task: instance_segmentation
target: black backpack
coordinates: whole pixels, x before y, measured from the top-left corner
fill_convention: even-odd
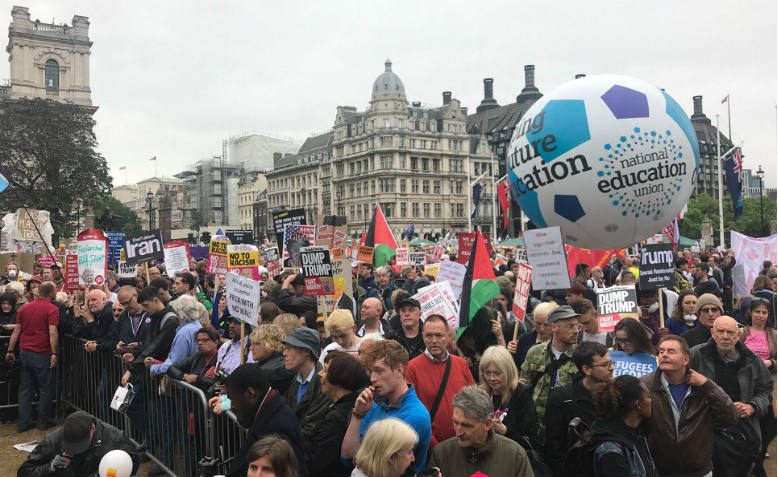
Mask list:
[[[594,468],[593,459],[597,444],[591,441],[591,431],[588,425],[579,417],[575,417],[568,423],[568,440],[569,446],[564,458],[564,475],[586,476],[584,477],[594,476]]]

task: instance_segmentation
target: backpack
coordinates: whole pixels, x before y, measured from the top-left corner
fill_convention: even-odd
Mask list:
[[[592,442],[590,427],[579,417],[575,417],[568,423],[568,440],[569,446],[564,458],[564,463],[563,467],[566,474],[589,477],[595,475],[593,466],[594,456],[598,443]]]
[[[171,311],[167,313],[163,316],[163,317],[160,324],[160,330],[164,327],[166,323],[172,319],[178,322],[178,318],[175,312]]]

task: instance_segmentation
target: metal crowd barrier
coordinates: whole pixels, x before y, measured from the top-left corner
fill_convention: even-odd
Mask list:
[[[6,336],[0,336],[0,422],[9,422],[17,419],[18,401],[21,376],[21,363],[19,360],[19,353],[17,352],[15,361],[9,362],[5,360],[5,355],[8,350],[8,346],[10,341],[10,335]],[[55,369],[54,379],[51,386],[54,386],[53,401],[56,413],[56,407],[59,401],[59,382],[61,378],[61,373],[58,365]],[[37,408],[38,403],[38,392],[34,394],[34,399],[31,404]]]
[[[236,417],[230,410],[219,415],[215,415],[214,426],[216,459],[216,473],[220,475],[226,475],[233,459],[240,451],[244,443],[246,435],[246,430],[238,422]]]

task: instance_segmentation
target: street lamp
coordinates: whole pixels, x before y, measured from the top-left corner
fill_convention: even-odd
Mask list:
[[[760,193],[760,234],[764,234],[763,205],[763,182],[764,172],[760,164],[756,173],[759,179],[760,187],[759,189]]]
[[[148,231],[153,229],[154,218],[153,201],[154,194],[150,191],[148,191],[146,197],[146,201],[148,209],[148,216],[149,222]]]

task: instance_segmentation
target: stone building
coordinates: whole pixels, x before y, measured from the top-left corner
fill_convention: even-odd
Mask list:
[[[10,70],[10,80],[2,92],[10,99],[25,98],[45,98],[92,107],[90,83],[90,55],[92,43],[89,39],[89,22],[87,17],[74,15],[72,19],[72,25],[63,24],[45,23],[38,20],[31,20],[28,8],[14,5],[11,12],[12,22],[9,27],[9,40],[6,50],[9,54]]]
[[[716,127],[703,111],[702,96],[693,96],[693,112],[691,119],[698,141],[700,160],[697,170],[696,182],[691,196],[703,193],[718,199],[719,184],[718,179],[719,168],[718,161]],[[720,146],[723,163],[723,155],[734,146],[724,133],[720,133]],[[724,171],[722,170],[723,195],[727,197],[728,193]],[[743,190],[742,197],[746,197],[747,190]]]
[[[266,191],[267,187],[267,179],[264,172],[258,171],[248,171],[241,175],[238,182],[238,212],[240,229],[245,230],[254,230],[254,204],[258,199],[260,194]]]

